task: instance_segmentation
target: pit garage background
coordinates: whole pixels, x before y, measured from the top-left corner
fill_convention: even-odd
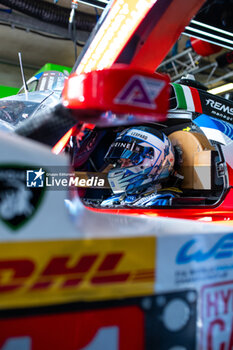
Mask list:
[[[72,34],[68,27],[68,23],[71,10],[71,0],[39,0],[35,1],[29,0],[0,0],[0,85],[17,88],[23,85],[19,65],[18,52],[22,53],[24,72],[27,80],[34,75],[44,64],[49,63],[72,67],[75,61],[75,57],[79,55],[95,24],[109,0],[87,0],[78,3],[75,19],[76,21],[75,32],[72,28]],[[186,28],[159,68],[159,72],[168,73],[173,82],[188,74],[194,74],[195,78],[209,89],[233,82],[232,64],[233,60],[233,25],[231,19],[233,15],[233,2],[229,0],[208,0]],[[232,86],[228,86],[226,92],[222,93],[223,97],[231,98]]]

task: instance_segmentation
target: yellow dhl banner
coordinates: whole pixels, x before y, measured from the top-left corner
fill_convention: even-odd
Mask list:
[[[137,238],[124,238],[56,241],[4,243],[0,243],[0,309],[35,306],[80,301],[89,301],[149,295],[153,293],[155,280],[155,265],[156,237],[139,237]]]

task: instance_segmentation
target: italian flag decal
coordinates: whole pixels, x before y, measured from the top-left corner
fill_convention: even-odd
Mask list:
[[[202,107],[198,90],[194,88],[183,85],[175,84],[174,82],[173,86],[176,94],[178,105],[177,104],[177,109],[183,109],[188,111],[202,113]]]

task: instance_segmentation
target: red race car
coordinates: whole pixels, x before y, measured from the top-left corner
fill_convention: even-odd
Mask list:
[[[72,163],[78,175],[80,170],[89,172],[108,173],[109,191],[88,190],[82,196],[86,204],[99,210],[114,213],[173,217],[207,221],[218,221],[229,224],[232,220],[232,183],[233,179],[232,172],[233,163],[231,154],[233,146],[232,138],[233,132],[232,122],[233,106],[232,102],[208,93],[204,87],[199,88],[198,84],[195,80],[187,79],[181,79],[179,83],[171,84],[169,88],[169,109],[167,117],[163,116],[166,109],[166,93],[168,89],[166,80],[159,80],[160,76],[151,77],[150,86],[155,82],[157,93],[156,105],[157,115],[153,117],[153,109],[149,106],[150,96],[147,89],[148,75],[138,74],[123,67],[113,67],[112,69],[88,74],[82,79],[83,91],[90,80],[97,81],[100,85],[107,76],[105,88],[108,92],[107,99],[111,94],[111,90],[117,89],[122,76],[131,75],[127,82],[113,102],[119,104],[112,107],[119,113],[101,113],[98,122],[99,126],[84,124],[81,129],[73,128],[70,149],[72,156]],[[152,192],[150,184],[157,181],[163,184],[157,191],[163,194],[168,192],[167,188],[171,188],[175,195],[170,197],[168,201],[135,201],[135,192],[139,198],[145,198],[144,186],[148,186]],[[69,100],[69,89],[77,77],[74,75],[67,84],[64,91],[64,102],[71,108],[76,108],[92,99],[91,93],[84,102],[73,99]],[[142,167],[146,160],[139,160],[146,148],[151,146],[153,155],[146,158],[152,158],[152,164]],[[173,147],[173,154],[156,153],[156,149],[163,150],[166,145],[165,138],[169,140]],[[134,163],[124,167],[127,171],[119,175],[120,159],[134,160]],[[67,134],[53,149],[57,152],[67,143]],[[135,108],[141,112],[148,107],[149,111],[144,119],[135,113]],[[156,130],[164,135],[164,140],[152,140],[152,134],[156,135]],[[107,84],[115,74],[119,77],[113,88]],[[160,169],[153,173],[155,167],[159,168],[160,162],[167,163],[162,173]],[[130,104],[131,113],[123,114],[120,110],[126,109],[125,104]],[[125,191],[131,197],[131,201],[127,198],[120,200],[120,194]],[[131,148],[133,141],[145,149],[136,150]],[[110,102],[104,100],[105,91],[101,91],[103,105]],[[91,92],[94,88],[87,86],[87,90]],[[145,143],[147,137],[151,138],[150,142]],[[170,174],[169,181],[163,180]],[[146,131],[148,136],[141,136]],[[116,170],[118,175],[117,181],[115,174]],[[94,97],[90,104],[95,103]],[[128,125],[119,126],[120,123]],[[169,167],[174,169],[169,172]],[[125,187],[121,186],[123,182]]]
[[[54,155],[43,145],[16,136],[2,135],[0,141],[2,149],[7,149],[8,155],[1,154],[1,186],[0,207],[1,213],[0,258],[0,346],[1,350],[24,349],[110,350],[138,349],[182,350],[232,348],[232,292],[233,288],[232,249],[233,237],[231,227],[177,219],[181,218],[226,223],[232,223],[232,103],[209,94],[194,82],[184,81],[170,85],[167,77],[153,72],[203,1],[126,1],[120,0],[112,3],[103,14],[86,48],[83,52],[65,86],[62,103],[50,112],[16,129],[17,133],[52,146]],[[71,158],[76,178],[80,178],[79,189],[69,193],[74,197],[68,199],[67,191],[49,191],[50,183],[43,187],[48,176],[53,178],[57,168],[67,170]],[[159,174],[156,190],[161,191],[159,198],[145,196],[140,203],[134,201],[135,188],[140,190]],[[129,197],[108,202],[113,193],[117,197],[125,185]],[[146,177],[141,178],[140,167],[147,171]],[[136,170],[140,176],[132,184],[129,180],[135,177]],[[81,204],[78,194],[86,205]]]
[[[74,169],[79,172],[102,173],[106,174],[110,171],[109,177],[106,181],[110,189],[102,191],[88,190],[78,192],[85,203],[96,210],[125,214],[159,216],[228,223],[232,221],[232,165],[231,153],[233,104],[229,101],[212,95],[205,91],[204,87],[191,79],[182,79],[177,83],[169,85],[168,77],[153,73],[180,32],[180,28],[184,25],[201,4],[201,2],[182,4],[182,11],[176,14],[176,22],[173,21],[174,8],[180,6],[178,2],[147,4],[142,10],[139,4],[131,2],[124,4],[114,2],[111,8],[107,8],[74,67],[73,72],[65,84],[62,103],[65,109],[59,105],[51,119],[54,124],[49,127],[47,115],[44,129],[34,125],[25,132],[26,127],[20,128],[19,133],[52,145],[54,153],[58,154],[66,147],[71,154]],[[166,147],[165,143],[170,142],[174,152],[164,158],[164,154],[151,164],[153,171],[148,170],[142,183],[140,182],[139,161],[133,171],[136,179],[129,181],[127,191],[119,183],[125,180],[125,175],[115,184],[110,164],[116,166],[120,159],[109,159],[105,162],[107,153],[111,145],[121,132],[136,125],[137,129],[149,127],[160,132],[167,140],[161,147]],[[152,182],[162,182],[159,201],[135,201],[135,194],[132,190],[132,181],[138,193],[145,197],[145,186],[150,187]],[[174,178],[165,183],[165,170],[159,176],[155,171],[155,167],[162,166],[166,161],[171,165],[168,174]],[[160,145],[155,142],[152,146],[154,155],[148,155],[147,159],[155,157]],[[125,191],[131,199],[118,200],[118,194]],[[116,26],[114,19],[117,13],[123,21]],[[151,45],[159,48],[154,55],[150,48]],[[156,20],[152,25],[150,19],[156,14]],[[106,201],[112,194],[116,195],[110,201]],[[139,16],[131,17],[134,10]],[[139,143],[139,138],[130,141]],[[167,196],[162,197],[162,190]],[[132,167],[127,167],[132,173]],[[65,136],[58,140],[63,133]]]

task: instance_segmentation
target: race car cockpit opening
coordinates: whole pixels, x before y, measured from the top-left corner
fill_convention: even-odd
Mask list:
[[[81,136],[72,137],[71,141],[72,145],[71,150],[72,163],[77,175],[81,172],[95,174],[104,180],[106,185],[93,188],[79,188],[78,192],[84,204],[91,207],[106,208],[146,208],[151,208],[165,206],[171,208],[175,207],[212,206],[218,204],[227,188],[228,181],[226,171],[226,167],[221,150],[221,144],[207,139],[202,131],[191,119],[191,113],[180,113],[177,119],[177,111],[173,116],[169,115],[168,120],[162,124],[137,126],[104,128],[94,127],[83,128]],[[139,167],[144,171],[143,164],[149,164],[148,169],[151,165],[151,149],[146,156],[147,144],[142,140],[137,144],[133,143],[134,139],[128,140],[118,137],[127,130],[131,130],[131,134],[138,137],[136,130],[150,130],[150,128],[157,130],[158,134],[164,135],[163,142],[167,139],[173,150],[169,158],[163,157],[163,164],[171,162],[172,154],[174,155],[174,161],[167,176],[159,178],[155,181],[150,181],[153,177],[153,172],[147,171],[148,177],[142,179]],[[121,188],[114,190],[115,182],[111,180],[111,176],[119,175],[118,168],[122,174],[123,167],[126,178],[117,180],[117,185]],[[129,191],[130,178],[136,177],[137,190]],[[161,139],[158,143],[153,146],[161,153]],[[168,154],[168,147],[164,146],[163,153]],[[123,182],[127,179],[127,191],[123,186]],[[113,161],[113,157],[117,157],[121,153],[119,160]],[[124,157],[119,147],[123,148]],[[162,163],[155,165],[161,168]],[[123,144],[119,143],[129,140]]]

